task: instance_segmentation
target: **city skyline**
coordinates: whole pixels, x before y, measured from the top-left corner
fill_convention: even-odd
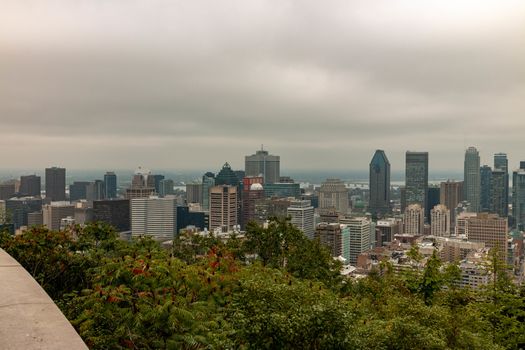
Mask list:
[[[489,157],[498,152],[507,152],[511,171],[521,159],[521,131],[525,126],[525,52],[521,37],[525,29],[525,3],[520,1],[448,2],[439,1],[317,2],[184,2],[155,0],[146,5],[136,2],[96,0],[79,4],[63,0],[48,2],[6,0],[0,6],[1,66],[0,113],[4,135],[0,143],[0,156],[4,168],[43,168],[54,162],[68,168],[135,168],[138,162],[149,168],[200,169],[204,163],[216,167],[226,161],[241,169],[243,157],[263,143],[272,154],[280,154],[284,169],[309,169],[308,162],[324,168],[366,169],[372,152],[377,148],[387,151],[393,172],[402,168],[406,149],[430,152],[430,171],[461,168],[463,151],[472,144],[482,153],[482,164],[492,164]]]

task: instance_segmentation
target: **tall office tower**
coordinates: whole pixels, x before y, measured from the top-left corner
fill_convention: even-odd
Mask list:
[[[107,172],[104,176],[104,183],[105,189],[104,187],[105,198],[110,199],[117,198],[117,177],[115,173],[113,172]]]
[[[47,204],[42,207],[43,217],[43,225],[52,230],[60,230],[60,224],[62,219],[69,217],[74,217],[75,213],[75,206],[65,201],[60,201],[56,202],[51,202],[51,204]]]
[[[390,164],[384,150],[376,150],[369,166],[369,182],[370,196],[368,208],[369,212],[374,216],[382,216],[390,211]]]
[[[126,199],[143,198],[148,198],[155,193],[155,180],[150,171],[140,167],[136,170],[132,179],[132,183],[130,188],[126,189]]]
[[[329,209],[334,208],[338,212],[345,215],[348,211],[349,205],[348,190],[344,184],[340,179],[328,179],[323,183],[322,182],[319,192],[319,209]]]
[[[88,187],[90,183],[86,181],[76,181],[69,185],[69,197],[70,201],[75,201],[88,198],[87,197],[87,193]]]
[[[480,242],[485,243],[485,246],[491,248],[496,248],[502,261],[506,261],[507,251],[507,244],[508,222],[508,218],[503,218],[495,214],[479,213],[475,216],[473,216],[466,219],[466,228],[465,228],[468,240],[474,242]]]
[[[86,199],[89,201],[100,200],[104,199],[105,196],[104,191],[104,182],[101,180],[96,180],[93,182],[91,182],[87,185],[86,190]]]
[[[256,221],[256,203],[261,200],[265,198],[264,189],[262,185],[263,181],[263,177],[244,177],[243,180],[242,196],[241,215],[241,228],[245,228],[249,221]]]
[[[397,219],[391,218],[387,218],[389,219],[378,220],[376,226],[376,246],[379,247],[383,246],[384,244],[392,241],[395,235],[400,233],[400,223]]]
[[[509,162],[507,158],[507,153],[495,153],[494,156],[494,169],[502,169],[505,174],[505,194],[503,197],[505,200],[504,204],[505,212],[505,216],[509,216]]]
[[[520,169],[513,171],[513,184],[512,189],[513,193],[512,198],[513,201],[512,210],[514,221],[516,227],[521,230],[525,228],[525,162],[520,162]]]
[[[350,264],[355,265],[357,262],[357,257],[362,253],[370,249],[371,249],[372,239],[372,234],[375,233],[374,231],[372,222],[368,218],[362,217],[358,217],[354,218],[342,218],[340,223],[346,225],[349,229],[350,243],[350,247],[349,260]]]
[[[423,209],[420,204],[409,204],[405,210],[403,224],[403,229],[405,234],[418,235],[422,235],[424,231],[424,213]]]
[[[480,168],[480,211],[484,212],[488,212],[491,210],[492,192],[492,171],[491,167],[485,165]]]
[[[271,155],[261,147],[261,150],[256,151],[256,153],[249,156],[245,156],[245,176],[262,176],[264,180],[264,183],[275,183],[279,182],[280,178],[280,156]]]
[[[188,204],[191,203],[200,203],[202,199],[202,190],[203,186],[202,183],[190,183],[186,184],[186,201]]]
[[[40,197],[21,197],[19,198],[14,198],[5,200],[5,209],[10,217],[11,221],[14,225],[14,228],[17,229],[23,226],[28,226],[28,214],[32,212],[42,211],[42,201]]]
[[[481,189],[480,170],[480,160],[479,153],[475,147],[469,147],[466,151],[465,155],[464,166],[464,196],[465,200],[471,204],[471,210],[474,212],[480,212],[480,193]]]
[[[505,189],[505,193],[503,196],[504,200],[503,204],[504,210],[504,216],[508,216],[509,198],[509,174],[508,161],[506,153],[496,153],[494,156],[494,169],[503,171],[505,175],[504,183]]]
[[[408,206],[412,204],[419,204],[424,211],[428,204],[428,200],[427,196],[428,190],[428,161],[429,159],[428,152],[414,152],[406,151],[405,192],[405,205]],[[404,211],[405,207],[401,209]]]
[[[506,186],[508,178],[508,174],[502,169],[496,169],[492,172],[491,183],[491,203],[490,212],[497,214],[502,217],[507,217],[507,212],[508,200],[505,198],[507,194]]]
[[[226,162],[221,169],[215,178],[215,185],[227,185],[239,187],[240,181],[234,171],[232,170],[230,165]]]
[[[106,200],[97,200],[93,202],[93,219],[95,222],[100,221],[105,222],[111,225],[119,232],[130,231],[130,200],[126,199],[110,199]]]
[[[224,232],[232,230],[238,223],[238,202],[237,187],[228,185],[218,185],[220,186],[215,186],[210,189],[210,212],[209,227],[210,231],[214,231],[216,229],[220,229]]]
[[[132,236],[150,236],[156,240],[163,241],[173,239],[176,229],[176,216],[177,204],[175,198],[160,198],[156,196],[151,196],[148,198],[137,198],[131,199],[130,208],[131,206],[131,226]]]
[[[15,195],[16,191],[15,184],[14,182],[8,182],[0,184],[0,200],[6,200],[11,198]]]
[[[152,175],[154,183],[155,191],[158,194],[160,191],[160,181],[164,179],[165,179],[165,177],[164,175],[156,174],[154,175]]]
[[[41,180],[40,176],[32,175],[29,175],[25,176],[21,176],[20,179],[20,186],[19,193],[23,196],[41,196]]]
[[[435,207],[436,205],[440,204],[440,187],[436,186],[429,186],[427,195],[428,201],[428,206],[426,209],[425,216],[429,222],[430,224],[432,219],[432,218],[430,214],[431,209]]]
[[[287,215],[291,217],[291,223],[299,229],[304,233],[307,238],[313,239],[315,231],[314,214],[314,208],[309,200],[294,200],[290,202],[290,205],[287,210]]]
[[[66,201],[66,194],[65,189],[66,185],[65,181],[66,173],[66,168],[51,167],[53,168],[46,168],[45,171],[46,197],[46,201]]]
[[[445,205],[439,204],[434,207],[431,211],[431,235],[435,236],[444,237],[450,237],[450,211]]]
[[[208,172],[203,175],[202,180],[202,203],[201,205],[203,210],[209,210],[209,200],[210,188],[214,186],[215,186],[215,174],[211,173],[212,172]]]
[[[168,195],[173,195],[174,193],[174,181],[170,179],[164,179],[160,181],[159,186],[159,195],[160,197],[164,197]]]
[[[332,257],[338,257],[343,255],[343,235],[340,223],[330,223],[322,222],[316,225],[316,229],[314,234],[314,238],[319,240],[320,243],[330,249]],[[347,226],[345,224],[345,229]]]
[[[451,232],[454,232],[455,222],[455,209],[459,203],[463,201],[463,182],[461,181],[458,182],[447,180],[447,182],[442,182],[440,186],[440,204],[445,205],[450,211],[450,222]]]

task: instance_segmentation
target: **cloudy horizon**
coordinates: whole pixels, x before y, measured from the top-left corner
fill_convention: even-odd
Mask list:
[[[492,165],[493,153],[508,152],[510,170],[524,160],[525,88],[525,2],[519,1],[308,1],[127,1],[5,0],[0,5],[0,114],[3,136],[0,140],[2,168],[43,168],[52,164],[79,169],[134,169],[139,165],[154,169],[216,169],[227,160],[235,169],[243,168],[244,156],[255,152],[262,144],[273,154],[280,155],[283,170],[315,169],[366,170],[375,149],[385,149],[394,171],[403,171],[405,150],[430,152],[430,171],[462,171],[464,151],[471,144],[479,149],[482,163]]]

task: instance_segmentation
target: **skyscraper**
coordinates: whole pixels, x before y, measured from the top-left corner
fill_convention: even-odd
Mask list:
[[[103,221],[113,226],[117,231],[121,232],[130,230],[130,200],[126,199],[113,199],[109,200],[97,200],[93,202],[93,221]]]
[[[177,203],[175,198],[160,198],[156,196],[152,196],[148,198],[137,198],[131,199],[131,226],[132,236],[150,236],[160,241],[173,239],[176,229],[176,219]]]
[[[450,237],[450,211],[445,205],[439,204],[434,207],[431,211],[431,235],[435,236],[446,237]]]
[[[152,175],[154,183],[155,192],[158,194],[160,191],[160,181],[164,179],[165,177],[164,175],[156,174],[154,175]]]
[[[497,248],[499,257],[502,261],[506,261],[507,251],[507,242],[508,222],[507,218],[502,218],[495,214],[479,213],[475,216],[473,216],[466,219],[466,231],[468,240],[474,242],[480,242],[485,243],[485,246],[491,248]]]
[[[346,225],[349,229],[350,245],[349,260],[350,264],[355,265],[357,261],[357,257],[362,253],[370,249],[372,242],[373,227],[372,222],[368,219],[364,217],[358,217],[356,218],[345,218],[341,219],[341,223]]]
[[[256,151],[254,155],[245,156],[245,176],[262,176],[264,180],[264,183],[275,183],[279,182],[280,178],[280,157],[275,155],[271,155],[261,147],[261,150]]]
[[[245,228],[249,221],[256,221],[256,203],[260,200],[264,199],[265,195],[264,192],[264,188],[262,185],[263,181],[263,177],[245,177],[243,180],[242,198],[241,217],[241,228]]]
[[[314,236],[314,238],[319,240],[320,243],[330,249],[332,256],[334,257],[343,256],[343,237],[341,224],[337,223],[329,223],[323,222],[318,224],[317,224]]]
[[[59,230],[61,226],[60,224],[62,219],[69,217],[73,218],[75,214],[75,207],[74,205],[64,201],[60,201],[58,202],[53,202],[50,204],[44,205],[42,209],[43,211],[43,223],[48,229],[53,230]]]
[[[475,147],[470,147],[465,151],[464,170],[464,188],[465,194],[464,196],[465,200],[469,202],[471,206],[471,210],[474,212],[480,212],[480,193],[481,189],[480,170],[480,160],[479,153]]]
[[[403,233],[407,234],[416,235],[422,235],[424,232],[424,213],[423,209],[420,204],[416,203],[416,204],[409,204],[405,210],[403,224]]]
[[[208,172],[203,175],[202,180],[202,209],[205,210],[209,210],[209,200],[210,188],[214,186],[215,186],[215,176],[212,172]]]
[[[502,169],[496,169],[492,172],[491,183],[491,203],[490,212],[497,214],[502,217],[507,217],[507,212],[508,200],[506,200],[506,186],[508,178],[508,174]]]
[[[428,159],[428,152],[414,152],[406,151],[405,192],[405,205],[408,206],[412,204],[419,204],[424,211],[428,204]],[[403,211],[406,208],[402,208]]]
[[[239,179],[235,173],[231,168],[231,167],[228,162],[226,162],[221,169],[215,178],[215,185],[227,185],[239,187],[240,181]]]
[[[202,190],[203,186],[202,183],[190,183],[186,184],[186,201],[188,204],[191,203],[200,203],[202,199]]]
[[[86,181],[76,181],[69,185],[69,197],[70,201],[75,201],[83,199],[87,199],[87,190],[90,183]]]
[[[506,153],[496,153],[494,156],[494,170],[500,170],[503,172],[505,177],[504,182],[504,189],[503,200],[502,204],[504,209],[503,216],[508,216],[509,198],[509,182],[508,161]]]
[[[150,170],[139,168],[135,172],[132,178],[132,183],[130,188],[126,189],[126,199],[143,198],[148,198],[155,193],[155,178],[151,174]]]
[[[514,171],[513,174],[513,188],[512,186],[513,193],[512,197],[513,201],[512,210],[515,226],[520,229],[523,229],[525,225],[525,162],[520,162],[520,169]]]
[[[32,175],[29,175],[25,176],[21,176],[20,179],[20,184],[19,193],[23,196],[41,196],[41,180],[40,176]]]
[[[480,169],[480,211],[487,212],[491,211],[492,201],[492,168],[484,164]]]
[[[291,223],[303,232],[308,238],[313,239],[315,231],[314,214],[314,209],[309,200],[293,200],[287,210],[287,215],[291,217]]]
[[[115,173],[113,172],[107,172],[104,176],[105,196],[108,199],[117,198],[117,177]]]
[[[459,203],[463,201],[463,181],[457,182],[448,180],[447,182],[442,182],[440,188],[440,203],[446,206],[450,211],[450,222],[451,232],[454,232],[455,222],[455,210]]]
[[[66,183],[65,185],[66,169],[64,168],[53,167],[51,168],[46,168],[45,171],[46,195],[47,201],[66,201],[66,190],[65,192]]]
[[[161,197],[165,197],[165,196],[174,194],[174,181],[170,179],[164,179],[160,181],[159,188],[159,196]]]
[[[210,231],[213,231],[218,228],[225,232],[233,229],[238,223],[238,206],[237,187],[228,185],[220,185],[210,188],[210,217],[209,219]]]
[[[430,224],[432,220],[432,218],[430,214],[431,209],[433,208],[440,203],[440,187],[434,186],[434,185],[428,187],[427,198],[427,203],[428,207],[426,209],[425,216],[427,219]]]
[[[328,179],[323,183],[322,183],[320,188],[319,195],[319,209],[335,209],[338,213],[345,214],[348,212],[349,205],[348,190],[344,184],[340,179]]]
[[[369,180],[370,196],[368,209],[371,214],[375,216],[382,216],[390,211],[390,164],[384,150],[376,150],[369,166]]]

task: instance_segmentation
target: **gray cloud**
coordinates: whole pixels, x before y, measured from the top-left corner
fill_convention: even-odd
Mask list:
[[[525,5],[519,1],[427,1],[327,1],[220,1],[72,1],[58,0],[46,2],[6,0],[0,6],[0,115],[4,136],[0,141],[0,156],[5,167],[42,167],[53,163],[71,167],[135,167],[138,163],[153,168],[215,168],[226,160],[241,169],[244,156],[264,143],[271,152],[282,155],[282,169],[318,168],[364,170],[375,148],[385,148],[395,169],[404,169],[404,150],[429,150],[432,170],[461,170],[464,147],[472,144],[478,146],[486,163],[493,152],[508,151],[513,165],[525,157],[521,149],[525,118]]]

